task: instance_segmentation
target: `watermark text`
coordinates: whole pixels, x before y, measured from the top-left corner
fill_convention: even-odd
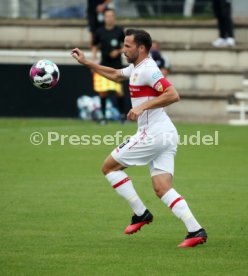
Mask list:
[[[43,133],[36,131],[31,133],[29,139],[31,144],[37,146],[43,144],[50,146],[54,145],[58,145],[65,146],[63,145],[80,146],[87,146],[91,145],[96,146],[104,145],[111,146],[117,146],[129,139],[133,139],[144,143],[150,144],[159,142],[157,136],[152,136],[146,133],[145,135],[137,135],[133,136],[129,135],[124,135],[122,131],[118,131],[114,134],[99,135],[99,134],[90,135],[86,134],[81,135],[75,134],[70,134],[60,133],[56,131],[50,131]],[[165,145],[174,145],[187,146],[185,145],[198,146],[202,145],[209,146],[215,146],[219,145],[219,131],[215,130],[212,134],[202,134],[200,130],[199,130],[191,134],[175,135],[175,132],[170,132],[162,134],[162,143]]]

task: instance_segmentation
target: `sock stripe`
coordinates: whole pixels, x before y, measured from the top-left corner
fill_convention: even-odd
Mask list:
[[[172,209],[175,205],[176,203],[184,199],[183,197],[179,197],[173,201],[169,207],[170,208]]]
[[[114,189],[129,181],[130,180],[129,177],[127,177],[125,178],[114,185],[112,186]]]

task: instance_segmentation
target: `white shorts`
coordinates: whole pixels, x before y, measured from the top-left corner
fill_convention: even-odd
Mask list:
[[[176,153],[177,149],[178,137],[177,131],[174,131],[157,134],[156,136],[147,135],[146,131],[137,132],[137,133],[121,144],[115,149],[111,153],[112,157],[119,163],[125,167],[146,165],[148,164],[150,171],[151,176],[158,174],[157,171],[166,172],[174,176],[174,157]]]

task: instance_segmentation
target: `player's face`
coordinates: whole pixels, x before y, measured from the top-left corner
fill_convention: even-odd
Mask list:
[[[129,64],[130,63],[135,63],[137,60],[139,56],[139,50],[135,42],[134,41],[134,36],[132,35],[125,37],[124,42],[123,52]]]
[[[115,25],[115,13],[111,10],[107,11],[104,13],[104,21],[107,26],[110,26]]]

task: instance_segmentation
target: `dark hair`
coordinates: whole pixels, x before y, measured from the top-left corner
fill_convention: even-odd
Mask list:
[[[152,41],[151,37],[149,33],[143,30],[135,29],[127,29],[125,33],[126,37],[127,36],[133,35],[134,37],[134,41],[138,47],[139,46],[144,45],[147,51],[148,52],[149,52],[152,45]]]
[[[111,11],[115,14],[116,14],[116,10],[112,8],[106,7],[103,12],[103,14],[104,14],[109,11]]]

